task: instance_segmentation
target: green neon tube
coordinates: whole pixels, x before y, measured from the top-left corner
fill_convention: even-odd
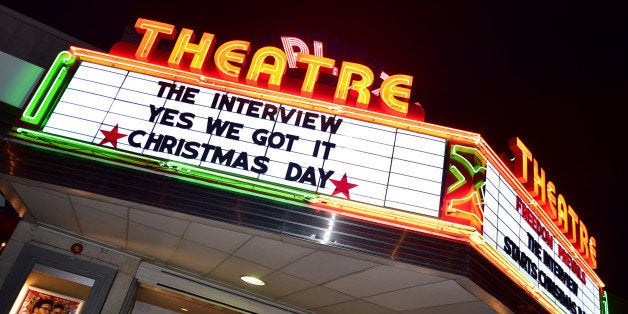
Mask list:
[[[63,150],[70,150],[85,158],[87,153],[108,158],[114,158],[131,164],[143,166],[153,166],[173,175],[177,179],[218,189],[245,195],[251,195],[283,203],[301,206],[305,206],[304,202],[308,202],[316,198],[317,194],[298,189],[290,188],[224,173],[173,161],[168,161],[147,157],[81,141],[18,127],[16,136],[30,141],[54,146]],[[98,161],[108,161],[97,158]]]
[[[49,111],[54,99],[63,83],[68,73],[68,68],[72,66],[77,58],[67,51],[63,51],[58,54],[51,67],[46,74],[28,105],[27,105],[21,118],[22,121],[38,125],[40,125],[43,119]]]
[[[167,166],[171,167],[181,172],[211,181],[216,181],[225,184],[234,185],[242,189],[251,190],[267,193],[291,199],[296,199],[302,201],[309,201],[317,197],[317,194],[298,189],[283,187],[279,185],[270,184],[246,178],[218,172],[203,168],[189,165],[172,161],[168,161]]]

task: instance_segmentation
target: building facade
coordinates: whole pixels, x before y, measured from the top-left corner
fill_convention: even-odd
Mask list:
[[[33,308],[39,299],[52,298],[69,313],[347,313],[605,313],[603,284],[596,274],[595,240],[533,157],[531,151],[517,137],[510,143],[515,162],[499,157],[478,134],[422,122],[420,108],[407,103],[412,77],[400,74],[375,77],[368,66],[324,57],[297,38],[282,38],[282,46],[251,49],[255,44],[235,39],[216,43],[212,34],[179,28],[166,22],[137,18],[137,42],[119,42],[106,53],[4,8],[2,20],[9,36],[2,36],[3,62],[28,71],[18,80],[14,69],[6,80],[19,82],[3,100],[3,128],[0,184],[5,212],[16,218],[0,258],[0,312],[22,313]],[[335,86],[318,83],[319,74],[337,81]],[[264,281],[262,286],[243,281],[245,275]]]

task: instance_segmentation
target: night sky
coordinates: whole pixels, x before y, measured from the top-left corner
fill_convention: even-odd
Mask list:
[[[314,1],[258,2],[170,1],[166,3],[117,1],[47,1],[51,4],[34,4],[29,1],[0,1],[3,5],[104,50],[123,38],[125,30],[133,26],[138,16],[172,24],[179,30],[183,27],[214,34],[219,44],[229,40],[246,40],[252,43],[252,51],[267,45],[281,47],[280,36],[287,35],[325,42],[325,56],[341,61],[353,61],[369,66],[377,77],[382,70],[389,74],[406,74],[414,77],[411,100],[420,102],[425,110],[427,122],[479,133],[497,153],[508,152],[508,139],[517,136],[522,139],[556,187],[585,223],[590,235],[597,237],[598,273],[610,293],[628,299],[627,245],[628,229],[624,211],[628,209],[623,201],[628,173],[624,158],[627,154],[626,109],[628,102],[628,3],[591,1],[585,3],[545,1],[348,1]]]

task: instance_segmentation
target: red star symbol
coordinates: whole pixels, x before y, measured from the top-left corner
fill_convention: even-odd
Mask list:
[[[117,140],[126,136],[128,135],[126,134],[122,134],[118,132],[118,124],[116,124],[116,126],[110,131],[100,130],[103,134],[105,136],[103,140],[100,143],[101,145],[107,143],[107,142],[111,143],[114,148],[117,148]]]
[[[349,183],[347,181],[347,176],[345,172],[341,180],[337,180],[331,179],[330,180],[336,187],[332,195],[333,196],[339,193],[340,193],[344,194],[347,199],[350,199],[349,190],[359,185],[355,184]]]

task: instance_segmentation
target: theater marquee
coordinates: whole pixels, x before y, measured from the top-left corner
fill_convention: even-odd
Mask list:
[[[380,206],[395,208],[436,217],[439,210],[445,146],[445,139],[353,119],[206,88],[202,88],[139,73],[83,62],[78,68],[44,127],[43,132],[143,155],[181,163],[181,167],[195,167],[220,171],[318,193]]]
[[[556,189],[520,140],[514,142],[515,165],[498,157],[479,135],[423,122],[420,107],[409,102],[413,77],[402,74],[381,74],[378,80],[368,66],[324,57],[322,43],[316,42],[311,56],[306,44],[295,38],[282,37],[283,48],[262,47],[252,51],[249,41],[229,40],[215,48],[216,36],[205,33],[193,44],[194,31],[183,28],[177,38],[174,25],[139,18],[135,28],[143,37],[139,44],[118,42],[108,54],[76,47],[60,53],[40,84],[11,133],[13,137],[72,154],[156,172],[212,188],[259,197],[430,234],[468,243],[551,312],[600,313],[600,293],[604,285],[593,270],[597,266],[595,238],[589,235],[585,225]],[[171,52],[157,50],[159,40],[176,40]],[[337,82],[334,87],[318,82],[321,74]]]

